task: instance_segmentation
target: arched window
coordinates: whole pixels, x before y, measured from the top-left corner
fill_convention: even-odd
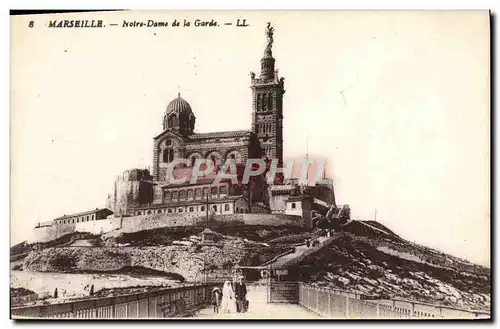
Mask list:
[[[141,212],[138,212],[137,214],[138,216],[142,215]]]
[[[267,98],[267,94],[264,94],[263,97],[263,109],[264,111],[267,110],[268,101]]]
[[[163,161],[167,163],[169,163],[174,160],[174,150],[170,148],[168,148],[163,151]]]
[[[151,213],[150,209],[148,212],[147,210],[147,214],[151,214]]]
[[[201,190],[202,189],[198,188],[196,189],[195,190],[195,198],[197,198],[201,197]]]
[[[178,191],[174,191],[173,193],[172,191],[172,199],[178,199]]]
[[[273,98],[271,92],[268,96],[268,109],[272,110],[271,109],[273,108]]]
[[[237,151],[232,151],[226,156],[227,160],[229,160],[233,163],[237,164],[241,164],[242,162],[242,158],[241,154]]]
[[[178,126],[178,122],[177,115],[175,114],[171,114],[168,118],[168,127],[171,128],[176,127]]]
[[[217,159],[215,155],[212,155],[210,160],[212,161],[212,165],[215,166],[216,166],[217,162]]]
[[[257,110],[259,113],[262,109],[262,94],[257,94]]]
[[[205,211],[205,206],[201,206],[200,209],[200,211]]]
[[[213,211],[216,212],[217,212],[217,205],[214,205],[212,208]]]
[[[185,190],[181,190],[179,193],[179,198],[181,199],[185,199],[186,195],[186,191]]]
[[[208,193],[208,188],[206,187],[204,188],[203,189],[203,195],[205,198]]]
[[[194,211],[194,207],[189,207],[189,212],[193,212]]]
[[[224,209],[224,211],[229,211],[230,209],[230,208],[229,204],[225,204]]]
[[[193,190],[191,189],[187,191],[187,195],[188,199],[192,199],[193,197]]]
[[[170,208],[166,211],[169,213],[172,213],[172,208]]]

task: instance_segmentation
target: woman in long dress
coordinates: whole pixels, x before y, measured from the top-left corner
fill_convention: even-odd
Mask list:
[[[232,312],[235,307],[235,303],[234,294],[231,283],[230,281],[226,281],[223,287],[222,294],[221,309],[223,313]]]

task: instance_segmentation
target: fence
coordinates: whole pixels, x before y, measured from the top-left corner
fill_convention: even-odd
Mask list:
[[[268,287],[268,303],[293,303],[295,304],[299,302],[299,283],[295,281],[274,281],[270,280]]]
[[[211,291],[216,284],[205,284],[201,285],[173,288],[149,292],[133,294],[122,296],[100,298],[55,304],[12,308],[10,313],[14,319],[27,318],[78,318],[113,319],[136,318],[152,318],[175,317],[184,315],[187,311],[203,308],[209,304]]]
[[[397,300],[369,301],[360,299],[360,295],[339,291],[310,286],[303,283],[299,283],[299,304],[325,318],[360,319],[369,319],[382,318],[391,319],[430,318],[463,319],[486,318],[490,317],[489,313],[483,312],[464,310],[409,301]]]

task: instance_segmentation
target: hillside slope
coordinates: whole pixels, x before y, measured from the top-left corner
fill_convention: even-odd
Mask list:
[[[214,245],[206,245],[200,244],[200,237],[196,235],[200,229],[183,228],[174,230],[162,229],[147,230],[129,234],[106,234],[99,246],[89,247],[77,247],[73,246],[53,247],[31,251],[22,263],[22,270],[36,272],[89,273],[121,273],[136,268],[143,268],[158,271],[170,276],[177,277],[182,280],[195,281],[201,278],[202,273],[213,271],[224,271],[229,270],[235,265],[241,265],[246,266],[259,265],[290,249],[289,247],[280,245],[270,245],[253,241],[240,237],[228,236],[218,233]],[[275,237],[277,233],[269,229],[259,228],[254,232],[249,232],[263,239],[267,237]],[[285,232],[282,227],[277,232]]]
[[[434,303],[457,307],[490,311],[491,281],[490,269],[469,263],[452,256],[421,246],[410,243],[396,236],[380,238],[377,233],[363,235],[341,234],[328,246],[310,255],[291,270],[294,275],[305,281],[313,281],[320,285],[328,286],[360,293],[369,298],[375,299],[398,298]]]

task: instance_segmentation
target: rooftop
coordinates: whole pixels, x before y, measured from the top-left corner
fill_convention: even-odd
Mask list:
[[[94,210],[77,213],[66,215],[66,214],[57,218],[53,219],[56,220],[58,220],[68,218],[80,216],[84,215],[93,214],[102,211],[106,211],[110,213],[107,215],[113,214],[113,212],[107,208],[97,208]]]
[[[251,132],[250,130],[238,130],[234,131],[226,131],[216,132],[200,133],[196,133],[192,135],[189,136],[190,139],[197,140],[203,139],[218,138],[224,138],[243,137],[250,136]]]

